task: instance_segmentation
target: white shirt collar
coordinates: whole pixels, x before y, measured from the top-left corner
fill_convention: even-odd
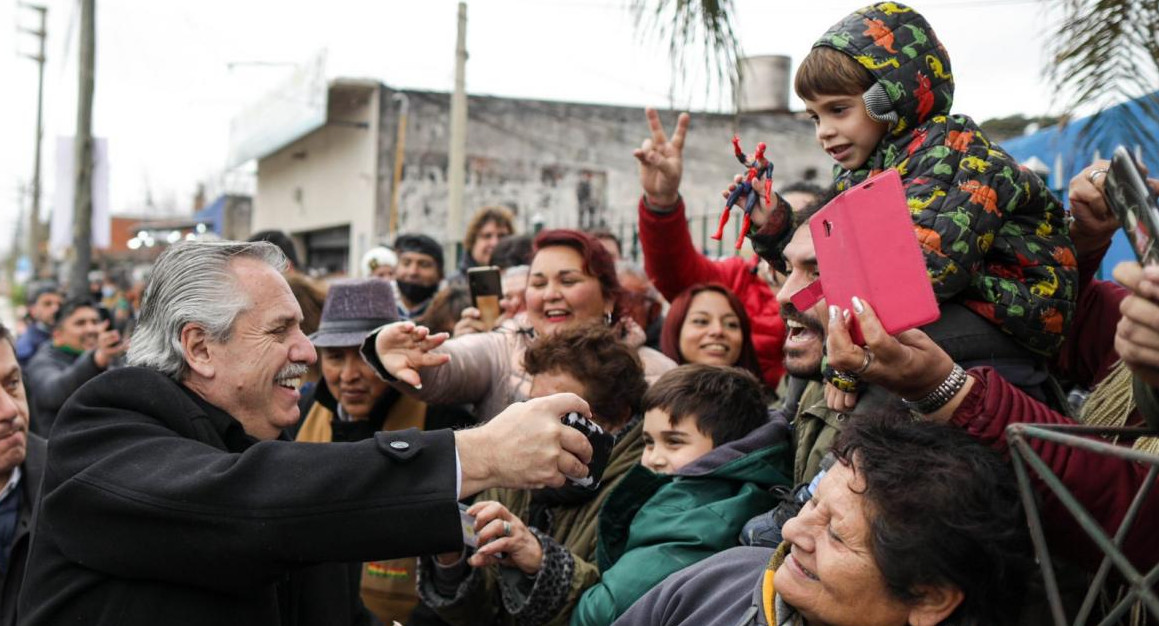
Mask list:
[[[7,483],[1,491],[0,489],[0,501],[2,501],[8,497],[18,486],[22,475],[21,468],[18,464],[14,469]]]

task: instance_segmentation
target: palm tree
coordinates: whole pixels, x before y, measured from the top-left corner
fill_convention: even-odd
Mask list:
[[[733,0],[631,0],[631,9],[636,21],[637,32],[646,35],[654,35],[667,43],[669,60],[672,66],[674,81],[680,80],[689,73],[691,59],[702,54],[706,80],[705,93],[711,92],[714,85],[729,86],[732,93],[739,81],[738,62],[741,56],[740,46],[731,20],[735,11]],[[675,83],[670,90],[675,90]]]
[[[1061,9],[1062,17],[1047,45],[1052,62],[1044,73],[1060,95],[1065,109],[1071,111],[1081,106],[1103,111],[1120,102],[1138,99],[1142,116],[1129,109],[1115,120],[1126,125],[1128,131],[1153,142],[1157,139],[1145,125],[1142,115],[1159,121],[1159,40],[1159,0],[1049,0]],[[1096,114],[1082,132],[1089,137],[1097,136],[1101,127],[1111,120]]]

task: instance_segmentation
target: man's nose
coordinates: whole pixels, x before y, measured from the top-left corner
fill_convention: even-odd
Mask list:
[[[297,337],[294,343],[290,348],[289,357],[292,362],[310,365],[314,364],[317,360],[317,352],[313,345],[300,329],[297,332]]]
[[[20,413],[18,400],[5,390],[0,390],[0,423],[0,430],[4,430],[11,427],[11,421],[15,419]]]

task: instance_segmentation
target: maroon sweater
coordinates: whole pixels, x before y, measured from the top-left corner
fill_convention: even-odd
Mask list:
[[[1029,439],[1030,447],[1041,457],[1108,534],[1113,537],[1135,495],[1146,478],[1147,466],[1038,439]],[[1100,382],[1119,359],[1114,347],[1114,335],[1119,316],[1119,304],[1129,291],[1115,283],[1094,280],[1094,269],[1101,258],[1100,254],[1080,263],[1080,291],[1075,318],[1057,364],[1057,373],[1080,385],[1092,387]],[[1076,424],[1074,420],[1029,397],[988,366],[969,370],[975,383],[951,418],[952,422],[1004,455],[1010,454],[1004,430],[1011,424]],[[1031,471],[1031,476],[1041,502],[1040,509],[1047,539],[1053,554],[1093,570],[1101,563],[1102,553],[1048,487]],[[1159,525],[1159,490],[1154,490],[1144,504],[1123,545],[1124,552],[1135,566],[1147,570],[1159,560],[1159,533],[1153,532]],[[1128,425],[1140,425],[1142,421],[1136,409]]]

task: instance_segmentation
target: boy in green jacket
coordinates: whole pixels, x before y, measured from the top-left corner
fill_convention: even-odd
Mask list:
[[[765,406],[759,381],[750,373],[736,368],[689,364],[666,373],[646,393],[643,400],[645,450],[640,464],[632,468],[609,496],[600,513],[596,558],[601,574],[600,582],[586,591],[572,615],[571,626],[608,625],[667,575],[738,544],[739,531],[749,518],[771,508],[775,503],[769,487],[791,484],[792,458],[788,425],[779,413],[770,414]]]

